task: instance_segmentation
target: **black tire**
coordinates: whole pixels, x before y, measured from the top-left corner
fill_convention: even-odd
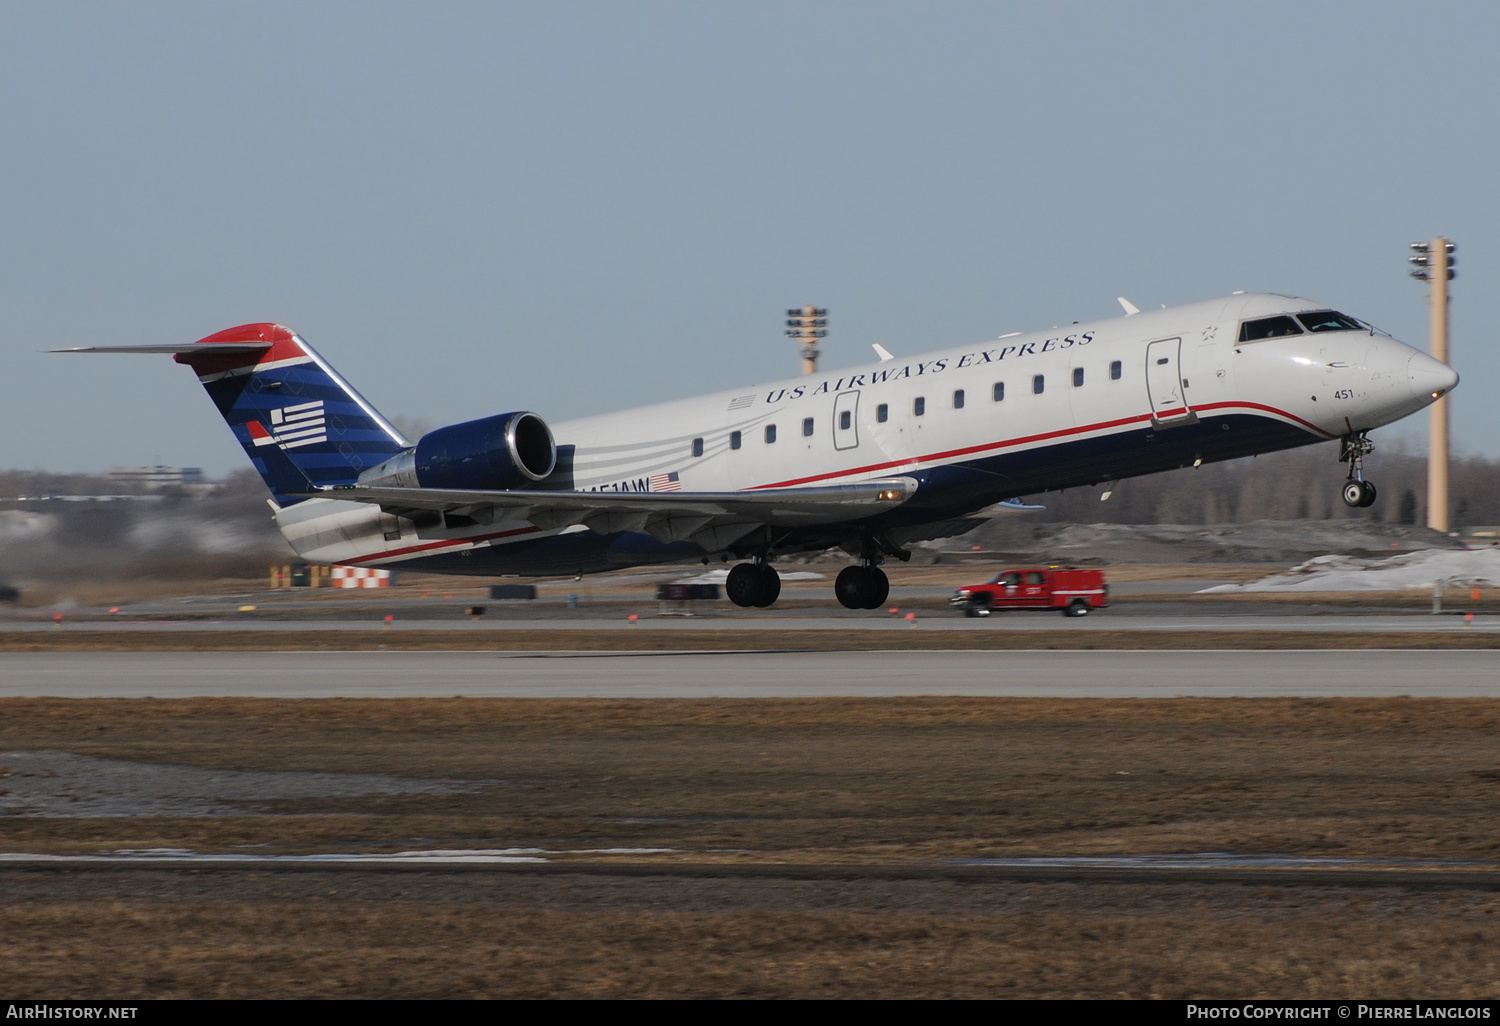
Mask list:
[[[1085,599],[1077,598],[1072,601],[1063,611],[1065,616],[1072,617],[1077,617],[1088,616],[1090,609]]]
[[[758,581],[759,589],[752,604],[759,608],[765,608],[770,606],[778,599],[781,588],[781,583],[779,575],[769,564],[761,564],[758,568]]]
[[[875,609],[884,604],[889,595],[890,586],[888,576],[878,567],[869,567],[866,571],[866,578],[868,591],[862,608],[869,609]]]
[[[865,568],[858,566],[848,566],[841,571],[835,580],[835,594],[841,605],[849,609],[858,609],[867,608],[864,604],[869,589]]]
[[[1364,481],[1365,496],[1358,505],[1362,508],[1366,508],[1372,505],[1375,501],[1377,496],[1377,491],[1372,482]]]
[[[1350,480],[1342,487],[1341,496],[1346,506],[1353,508],[1363,505],[1366,493],[1366,487],[1363,482]]]
[[[760,577],[756,565],[751,563],[740,563],[731,568],[725,582],[725,595],[731,602],[740,607],[749,607],[753,605],[760,589]]]

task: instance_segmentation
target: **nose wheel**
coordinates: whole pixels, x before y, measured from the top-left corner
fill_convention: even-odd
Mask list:
[[[882,605],[889,596],[889,581],[887,576],[877,565],[845,567],[835,580],[835,593],[841,605],[850,609],[874,609]]]
[[[1358,480],[1348,480],[1342,490],[1342,497],[1345,504],[1351,507],[1365,508],[1373,504],[1377,496],[1377,491],[1372,482]]]
[[[739,563],[731,569],[725,583],[726,596],[737,606],[766,608],[773,604],[779,595],[781,588],[780,576],[768,563]]]
[[[1340,493],[1346,506],[1366,509],[1376,501],[1377,491],[1373,483],[1365,480],[1363,472],[1363,458],[1373,452],[1374,446],[1363,431],[1343,437],[1340,447],[1340,461],[1349,463],[1348,478]]]

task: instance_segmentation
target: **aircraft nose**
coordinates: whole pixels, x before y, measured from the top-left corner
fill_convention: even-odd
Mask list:
[[[1455,387],[1459,380],[1459,376],[1452,368],[1430,356],[1419,352],[1413,354],[1408,363],[1407,374],[1411,390],[1414,396],[1430,401],[1439,398]]]

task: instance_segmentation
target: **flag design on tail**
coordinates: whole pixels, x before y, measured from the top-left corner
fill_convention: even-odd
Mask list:
[[[275,444],[284,449],[306,446],[327,441],[326,420],[323,400],[270,410],[271,430],[269,431],[258,421],[247,421],[247,427],[256,446]]]

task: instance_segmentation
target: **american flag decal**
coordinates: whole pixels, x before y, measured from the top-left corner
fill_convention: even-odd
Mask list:
[[[248,422],[247,427],[255,446],[275,444],[284,449],[310,445],[327,441],[324,401],[319,400],[269,411],[271,426],[269,431],[257,421]]]
[[[650,490],[654,492],[673,492],[682,490],[678,472],[672,472],[667,474],[651,475],[650,480]]]

